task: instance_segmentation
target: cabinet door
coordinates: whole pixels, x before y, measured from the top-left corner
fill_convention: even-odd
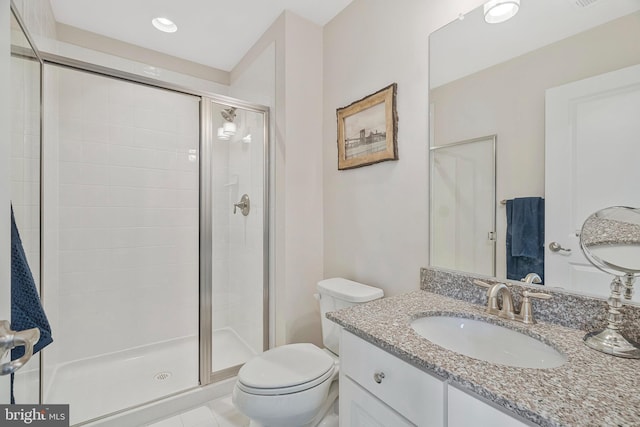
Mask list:
[[[458,389],[448,385],[448,427],[525,427],[529,425],[521,421]]]
[[[381,401],[376,398],[343,374],[340,379],[340,391],[339,389],[340,400],[339,419],[341,427],[408,427],[415,426],[403,417]]]

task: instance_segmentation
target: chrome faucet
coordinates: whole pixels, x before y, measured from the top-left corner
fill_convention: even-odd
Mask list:
[[[526,283],[529,284],[541,284],[542,280],[540,276],[536,273],[531,272],[533,273],[528,273],[521,281]]]
[[[532,292],[524,290],[522,294],[523,295],[520,313],[515,312],[512,294],[511,295],[510,285],[503,283],[490,284],[479,280],[474,280],[474,284],[488,288],[487,294],[488,298],[486,311],[490,314],[503,318],[518,321],[527,324],[531,324],[536,323],[533,316],[531,298],[544,299],[550,299],[552,296],[548,294]],[[498,302],[498,297],[502,294],[502,307],[500,308]]]
[[[503,283],[498,283],[491,286],[487,292],[488,298],[488,303],[487,312],[491,314],[495,314],[501,317],[509,319],[514,319],[515,315],[512,296],[510,289]],[[502,294],[502,308],[498,310],[498,296]]]

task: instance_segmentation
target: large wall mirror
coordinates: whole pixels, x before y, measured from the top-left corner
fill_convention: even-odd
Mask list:
[[[609,295],[608,282],[584,257],[579,247],[579,232],[584,221],[591,213],[607,206],[640,206],[640,170],[637,166],[640,153],[640,2],[636,0],[521,0],[520,11],[511,19],[498,25],[485,22],[482,5],[430,35],[430,144],[431,198],[430,266],[519,280],[534,271],[541,277],[542,284],[603,297]],[[480,184],[480,177],[491,183],[491,176],[477,172],[495,170],[494,186],[491,190]],[[481,151],[480,143],[493,140],[494,151]]]

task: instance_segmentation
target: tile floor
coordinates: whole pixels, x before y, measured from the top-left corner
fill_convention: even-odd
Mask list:
[[[193,409],[186,412],[149,425],[148,427],[249,427],[249,420],[243,415],[236,410],[231,401],[231,395],[214,401],[204,406]]]

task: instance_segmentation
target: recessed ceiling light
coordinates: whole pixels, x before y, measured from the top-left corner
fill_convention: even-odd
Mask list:
[[[517,14],[520,4],[520,0],[491,0],[484,4],[484,9],[485,21],[491,24],[504,22],[510,19]]]
[[[155,28],[163,32],[172,33],[177,31],[177,26],[174,22],[167,18],[163,17],[157,17],[152,19],[152,23]]]

